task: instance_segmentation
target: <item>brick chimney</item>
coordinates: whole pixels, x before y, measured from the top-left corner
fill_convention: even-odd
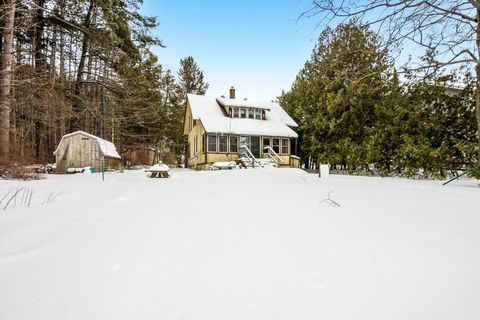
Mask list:
[[[230,99],[235,99],[235,88],[232,86],[231,85],[230,92]]]

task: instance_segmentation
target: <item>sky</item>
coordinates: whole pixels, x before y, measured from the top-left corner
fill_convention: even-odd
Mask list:
[[[215,96],[228,95],[229,87],[235,86],[237,99],[262,100],[273,100],[280,95],[282,90],[288,91],[300,70],[311,54],[321,30],[316,28],[314,19],[298,19],[310,4],[308,0],[157,0],[144,0],[142,13],[159,17],[160,26],[152,32],[163,41],[167,48],[155,48],[153,52],[159,56],[159,62],[176,74],[178,72],[180,59],[190,55],[194,57],[198,65],[204,72],[206,80],[209,84],[207,95]]]

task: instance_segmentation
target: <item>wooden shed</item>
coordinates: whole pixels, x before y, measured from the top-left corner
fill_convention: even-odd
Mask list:
[[[56,158],[57,173],[66,173],[68,168],[81,168],[89,166],[94,167],[95,171],[110,170],[118,170],[121,166],[121,158],[116,149],[115,145],[111,142],[82,131],[77,131],[63,136],[54,154]]]

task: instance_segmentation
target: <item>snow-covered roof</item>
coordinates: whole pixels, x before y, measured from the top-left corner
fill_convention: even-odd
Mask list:
[[[238,106],[257,108],[260,106],[265,110],[266,116],[266,120],[261,120],[245,118],[232,118],[225,116],[217,100],[221,101],[223,100],[236,101],[233,99],[222,99],[213,97],[188,94],[188,99],[193,119],[200,119],[207,133],[228,133],[242,135],[255,135],[276,136],[296,138],[298,137],[297,133],[290,128],[298,126],[295,122],[278,103],[270,102],[265,102],[261,103],[257,102],[245,106],[245,100],[239,100]],[[226,105],[233,106],[232,101]]]
[[[60,146],[64,139],[75,135],[80,134],[96,140],[97,140],[98,144],[99,144],[100,150],[104,156],[114,158],[121,159],[121,157],[118,153],[114,144],[111,142],[83,131],[75,131],[75,132],[64,135],[61,140],[53,154],[56,155],[59,150]]]
[[[253,101],[236,99],[216,98],[217,102],[221,104],[222,105],[230,107],[247,107],[259,109],[270,110],[270,108],[266,105],[269,103],[263,102]]]

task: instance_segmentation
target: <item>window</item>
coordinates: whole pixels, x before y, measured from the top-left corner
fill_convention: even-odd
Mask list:
[[[290,149],[290,154],[293,155],[297,156],[298,155],[297,152],[297,139],[291,139],[290,142],[291,142]]]
[[[280,139],[278,138],[273,138],[272,141],[272,148],[274,152],[279,153],[279,149]]]
[[[246,118],[247,116],[246,117],[247,110],[244,108],[240,108],[240,117],[242,118]]]
[[[202,153],[206,152],[205,151],[205,134],[203,134],[202,137],[201,146],[202,144]]]
[[[238,151],[238,137],[236,136],[230,136],[230,152],[233,153],[237,153]]]
[[[233,110],[233,118],[239,118],[239,109],[238,107],[234,107]]]
[[[253,119],[254,117],[254,112],[255,110],[251,108],[249,108],[248,111],[248,118],[249,118]]]
[[[261,120],[261,110],[259,109],[255,109],[255,119],[260,120]]]
[[[218,151],[226,153],[228,150],[228,144],[227,146],[228,140],[228,136],[226,135],[219,135],[218,139],[219,141]]]
[[[208,135],[207,138],[207,148],[208,152],[217,152],[217,139],[216,135]]]
[[[289,146],[289,139],[282,139],[282,144],[281,153],[284,154],[288,154]]]
[[[270,146],[270,138],[268,137],[263,137],[263,148],[265,149],[265,147]],[[263,151],[265,152],[265,150]]]
[[[194,155],[197,155],[198,149],[198,136],[195,136],[194,139]]]

